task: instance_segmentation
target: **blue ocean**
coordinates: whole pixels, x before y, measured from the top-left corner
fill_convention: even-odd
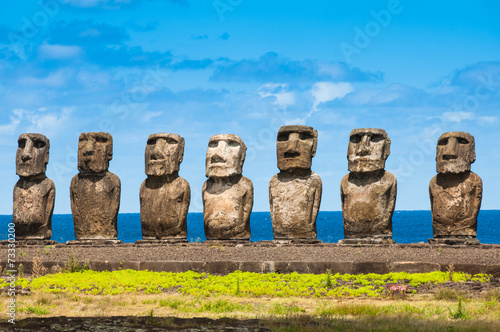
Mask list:
[[[393,218],[393,237],[396,243],[408,243],[425,242],[432,237],[431,211],[395,211]],[[317,228],[318,238],[324,242],[334,243],[343,238],[343,221],[341,212],[319,212],[317,220]],[[500,210],[482,210],[478,218],[478,232],[477,237],[481,243],[500,244]],[[142,238],[140,220],[140,214],[120,214],[118,218],[118,238],[124,242],[132,243]],[[270,212],[253,212],[251,216],[251,241],[273,240]],[[54,215],[52,220],[53,230],[52,240],[63,242],[75,240],[72,216],[68,215]],[[188,213],[188,242],[205,241],[202,213]],[[7,239],[7,226],[12,220],[12,215],[2,215],[0,219],[0,239]]]

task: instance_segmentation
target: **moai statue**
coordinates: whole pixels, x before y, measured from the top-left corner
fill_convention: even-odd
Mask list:
[[[342,210],[344,225],[344,239],[338,242],[343,243],[395,243],[392,239],[392,218],[395,208],[397,189],[397,181],[395,176],[384,169],[386,160],[390,153],[390,146],[391,142],[386,132],[382,129],[362,128],[351,131],[347,155],[349,173],[341,180],[341,190]]]
[[[109,133],[101,132],[90,132],[80,134],[78,149],[78,167],[79,173],[73,177],[70,188],[71,198],[71,204],[76,240],[113,240],[117,238],[117,219],[120,203],[121,185],[119,177],[108,171],[109,163],[113,155],[113,142],[112,137]]]
[[[251,236],[250,227],[250,216],[253,205],[253,185],[251,181],[242,175],[242,169],[246,153],[246,146],[238,135],[222,134],[211,136],[206,155],[206,174],[208,178],[204,184],[202,191],[205,234],[207,240],[249,240]]]
[[[436,157],[436,169],[438,173],[430,182],[429,190],[430,194],[433,231],[434,239],[428,241],[449,244],[475,244],[480,242],[476,239],[477,223],[477,217],[480,209],[482,197],[482,181],[480,177],[471,171],[471,164],[475,162],[475,141],[473,136],[465,132],[448,132],[441,135],[438,141]]]
[[[303,240],[315,240],[317,236],[316,221],[321,201],[322,189],[322,182],[320,176],[311,171],[312,160],[316,152],[318,132],[311,127],[299,125],[289,125],[280,127],[277,137],[277,165],[280,172],[272,177],[269,184],[269,191],[270,209],[273,228],[274,240],[298,239]]]
[[[145,172],[148,177],[142,184],[140,190],[140,211],[143,240],[156,240],[187,239],[187,215],[190,202],[190,187],[187,181],[178,175],[180,165],[183,159],[185,139],[176,134],[167,133],[149,135],[145,152]]]
[[[19,135],[16,159],[16,173],[20,178],[14,187],[13,200],[13,222],[15,225],[16,239],[21,240],[47,240],[51,238],[52,232],[51,220],[54,208],[55,194],[55,186],[52,180],[46,177],[45,173],[49,158],[49,153],[50,143],[46,136],[39,134],[27,133]]]

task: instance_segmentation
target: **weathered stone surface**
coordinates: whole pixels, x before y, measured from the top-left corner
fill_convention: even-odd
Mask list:
[[[350,135],[350,140],[347,153],[349,174],[344,177],[341,182],[341,189],[342,209],[344,224],[344,235],[346,239],[354,238],[358,239],[367,238],[392,239],[392,217],[394,212],[397,192],[397,182],[394,175],[384,170],[385,162],[389,155],[391,142],[385,131],[381,129],[363,128],[353,130]]]
[[[436,263],[409,261],[411,262],[395,262],[391,263],[391,272],[398,272],[419,273],[425,273],[442,270],[440,264]]]
[[[351,245],[349,246],[356,245],[391,245],[395,243],[395,240],[388,238],[384,237],[380,237],[374,236],[375,237],[359,238],[352,238],[342,239],[338,241],[339,246],[340,245]]]
[[[315,173],[311,171],[312,159],[316,152],[318,132],[311,127],[296,125],[282,126],[277,133],[277,162],[280,172],[271,179],[269,185],[269,197],[274,239],[278,240],[285,239],[317,239],[316,221],[321,201],[322,189],[321,178]]]
[[[475,238],[477,233],[477,217],[480,209],[482,197],[482,179],[477,175],[470,171],[471,165],[475,160],[475,141],[473,136],[464,132],[449,132],[444,134],[438,139],[436,158],[436,169],[438,173],[430,182],[429,189],[431,204],[433,232],[435,238],[447,238],[452,237]]]
[[[225,134],[211,136],[206,156],[206,175],[208,179],[204,184],[202,190],[205,235],[208,240],[250,239],[251,234],[250,227],[250,216],[253,205],[253,185],[251,181],[242,175],[242,169],[246,153],[246,146],[238,135]]]
[[[119,177],[108,171],[109,163],[113,155],[113,144],[112,137],[109,133],[97,132],[81,133],[79,140],[78,151],[78,168],[80,173],[73,177],[70,188],[71,198],[71,206],[75,231],[76,240],[117,239],[117,219],[120,203],[121,185]]]
[[[180,165],[183,159],[184,147],[184,138],[176,134],[166,133],[149,135],[145,152],[145,172],[148,177],[142,184],[140,190],[140,209],[142,232],[144,240],[161,239],[185,239],[187,235],[187,215],[190,202],[190,187],[187,181],[178,175]]]
[[[45,173],[49,158],[50,143],[46,136],[39,134],[28,133],[19,135],[16,157],[16,173],[20,178],[14,187],[13,200],[13,222],[15,225],[16,239],[22,240],[35,239],[39,240],[50,239],[52,235],[52,227],[51,220],[54,208],[55,196],[55,186],[52,180],[46,177]]]
[[[451,237],[437,238],[429,239],[428,242],[432,245],[451,245],[455,246],[460,245],[480,245],[480,241],[476,238],[468,237],[459,237],[449,236]]]
[[[368,262],[354,262],[353,267],[353,274],[366,274],[370,273],[385,274],[389,273],[390,271],[389,267],[387,263],[366,261]]]

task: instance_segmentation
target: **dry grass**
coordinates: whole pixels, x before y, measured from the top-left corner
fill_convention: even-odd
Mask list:
[[[71,317],[136,316],[171,317],[189,318],[193,317],[220,318],[225,317],[243,319],[262,318],[273,325],[285,317],[295,319],[297,324],[289,326],[292,331],[303,320],[308,324],[315,321],[327,325],[333,322],[357,326],[360,321],[369,325],[387,322],[406,324],[411,321],[440,326],[475,327],[481,329],[483,325],[500,331],[500,301],[495,297],[464,300],[462,309],[464,313],[459,320],[453,318],[458,309],[456,300],[437,300],[428,296],[414,295],[405,300],[385,298],[378,299],[362,298],[332,299],[297,298],[272,298],[264,297],[246,298],[227,296],[218,296],[202,298],[175,294],[138,294],[104,295],[56,294],[35,292],[31,295],[17,295],[18,319],[33,317],[66,316]],[[5,308],[9,300],[8,296],[1,296],[0,305]]]

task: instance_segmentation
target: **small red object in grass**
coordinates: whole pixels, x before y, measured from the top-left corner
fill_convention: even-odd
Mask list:
[[[394,284],[389,286],[389,289],[392,293],[392,298],[394,298],[394,291],[401,291],[402,297],[404,301],[405,295],[406,290],[407,292],[408,286],[406,285],[396,285]]]

